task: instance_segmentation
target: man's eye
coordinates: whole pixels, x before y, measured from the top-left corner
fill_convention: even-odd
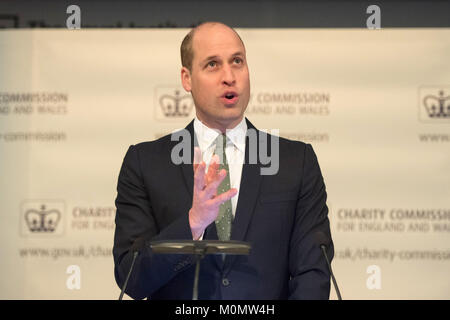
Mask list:
[[[210,61],[207,66],[210,67],[215,67],[216,66],[216,62],[214,61]]]
[[[234,62],[238,64],[242,63],[242,59],[240,58],[236,58],[235,57]]]

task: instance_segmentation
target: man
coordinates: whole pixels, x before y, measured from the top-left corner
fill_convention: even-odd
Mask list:
[[[132,261],[131,248],[136,239],[143,238],[151,240],[196,240],[211,239],[248,241],[252,246],[249,256],[206,256],[202,261],[199,284],[199,299],[329,299],[330,275],[317,241],[317,233],[325,234],[329,240],[328,253],[332,259],[333,250],[327,213],[325,184],[314,152],[311,145],[279,138],[276,148],[279,153],[277,173],[263,176],[260,171],[266,166],[260,161],[250,161],[255,151],[247,134],[251,130],[260,133],[244,116],[250,95],[250,83],[244,43],[233,29],[220,23],[204,23],[192,30],[185,38],[181,47],[182,63],[181,78],[184,89],[192,94],[196,110],[196,118],[185,128],[192,137],[190,163],[175,164],[172,152],[177,143],[169,135],[158,140],[131,146],[126,155],[119,175],[114,249],[115,275],[117,283],[121,288]],[[191,299],[194,276],[194,259],[186,255],[170,255],[154,254],[147,246],[138,257],[126,291],[134,299]],[[274,136],[262,141],[259,134],[256,146],[266,146],[273,156],[276,150],[270,146]]]

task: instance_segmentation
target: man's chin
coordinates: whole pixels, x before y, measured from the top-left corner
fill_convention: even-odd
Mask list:
[[[244,114],[240,113],[232,116],[225,116],[219,120],[220,122],[228,128],[234,128],[242,119]]]
[[[201,121],[203,117],[203,122],[214,126],[218,125],[222,128],[234,128],[241,121],[244,116],[245,109],[243,110],[239,106],[235,106],[231,108],[224,108],[223,105],[216,110],[216,111],[220,108],[220,112],[211,113],[205,114],[202,116],[196,113]]]

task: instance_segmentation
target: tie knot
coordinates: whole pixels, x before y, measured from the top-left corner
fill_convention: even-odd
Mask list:
[[[228,137],[224,134],[219,134],[217,138],[216,139],[216,145],[220,145],[224,147],[226,146],[227,141]]]

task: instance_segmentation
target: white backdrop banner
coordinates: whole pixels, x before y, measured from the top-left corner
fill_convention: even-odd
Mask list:
[[[353,29],[237,29],[246,45],[251,81],[251,98],[246,115],[259,129],[280,129],[280,136],[311,143],[317,153],[326,184],[335,252],[333,266],[344,299],[450,299],[450,29],[432,29],[359,30]],[[112,252],[117,178],[128,145],[155,139],[187,125],[195,111],[191,97],[181,88],[179,46],[188,29],[128,30],[60,30],[9,30],[0,32],[0,252],[2,259],[0,266],[1,299],[116,299],[120,291],[114,280]],[[332,288],[331,299],[337,298]]]

